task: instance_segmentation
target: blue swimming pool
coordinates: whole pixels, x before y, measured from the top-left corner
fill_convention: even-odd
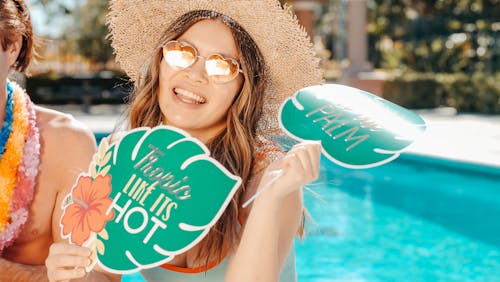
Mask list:
[[[311,216],[307,226],[308,235],[304,241],[296,240],[297,270],[300,282],[322,282],[345,281],[354,282],[375,281],[500,281],[500,168],[457,162],[404,153],[399,159],[380,167],[363,170],[349,170],[323,160],[320,179],[308,187],[305,193],[305,204]],[[144,281],[139,274],[126,276],[123,281],[134,282]],[[95,134],[99,140],[104,134]]]
[[[309,188],[316,194],[306,192],[305,201],[314,222],[309,224],[309,236],[302,242],[296,241],[297,263],[300,282],[352,281],[500,281],[500,168],[453,162],[414,155],[403,155],[397,160],[381,167],[365,170],[348,170],[332,164],[323,163],[322,178]]]

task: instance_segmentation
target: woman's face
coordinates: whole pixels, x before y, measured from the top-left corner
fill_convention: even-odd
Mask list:
[[[16,42],[8,45],[5,51],[0,44],[0,81],[4,82],[7,78],[7,77],[9,70],[14,64],[16,60],[19,53],[20,46],[20,42]]]
[[[160,67],[159,92],[159,102],[164,124],[174,126],[185,130],[195,137],[205,142],[217,135],[226,125],[227,112],[241,89],[244,77],[240,74],[233,80],[224,84],[215,84],[208,76],[205,70],[205,59],[199,58],[193,65],[183,70],[176,70],[171,67],[162,59]],[[214,53],[218,53],[239,60],[238,49],[229,27],[217,20],[203,20],[195,24],[176,40],[188,43],[197,49],[200,56],[206,57]]]
[[[8,54],[6,50],[5,52],[1,46],[0,47],[0,82],[1,80],[2,84],[7,77],[7,74],[10,67],[8,63]]]

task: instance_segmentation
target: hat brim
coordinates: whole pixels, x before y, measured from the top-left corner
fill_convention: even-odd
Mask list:
[[[260,128],[278,134],[279,128],[277,120],[277,113],[282,102],[301,88],[322,83],[322,72],[318,65],[320,60],[315,57],[312,45],[306,32],[299,24],[295,16],[288,9],[283,9],[278,1],[272,0],[191,0],[187,1],[171,0],[112,0],[107,20],[110,29],[112,45],[115,51],[117,62],[133,81],[137,80],[144,63],[153,53],[163,32],[177,19],[186,13],[195,10],[210,10],[226,15],[235,21],[245,29],[256,43],[264,58],[268,73],[265,97],[264,115],[261,119]]]

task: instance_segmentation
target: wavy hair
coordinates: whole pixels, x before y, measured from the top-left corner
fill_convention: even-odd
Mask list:
[[[3,50],[6,51],[9,45],[14,43],[18,35],[21,35],[22,39],[22,45],[18,56],[13,67],[17,71],[21,72],[25,71],[29,64],[30,63],[33,50],[33,31],[29,12],[27,6],[23,0],[7,0],[5,1],[0,1],[0,43]]]
[[[168,41],[176,39],[197,22],[208,19],[221,21],[229,27],[235,40],[241,60],[240,64],[243,71],[244,81],[240,92],[235,98],[228,112],[225,129],[206,144],[210,151],[212,157],[216,159],[230,171],[242,178],[242,185],[235,194],[232,200],[219,220],[212,228],[209,233],[199,244],[198,260],[206,264],[222,259],[227,251],[231,250],[239,239],[238,209],[241,205],[241,198],[250,177],[252,167],[257,123],[262,111],[265,82],[265,65],[263,57],[257,46],[248,33],[231,18],[216,12],[204,10],[197,10],[184,14],[166,29],[158,43],[156,51],[141,71],[140,76],[134,87],[129,114],[129,121],[131,128],[135,128],[144,126],[153,127],[159,125],[162,119],[162,114],[158,102],[159,76],[162,57],[161,47]]]

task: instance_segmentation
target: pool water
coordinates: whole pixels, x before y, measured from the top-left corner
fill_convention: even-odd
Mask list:
[[[323,282],[346,281],[352,282],[377,281],[500,281],[500,168],[454,162],[415,155],[405,154],[395,161],[377,168],[361,170],[349,170],[323,160],[320,179],[308,187],[305,193],[305,203],[312,219],[308,219],[307,229],[308,234],[305,240],[296,240],[297,270],[300,282]],[[125,277],[124,281],[143,281],[139,274]]]
[[[305,203],[313,219],[308,226],[309,234],[304,242],[296,241],[297,263],[300,282],[351,281],[500,281],[500,169],[452,162],[413,155],[404,155],[392,163],[376,168],[364,170],[349,170],[323,162],[321,179],[309,187],[316,194],[305,192]]]

